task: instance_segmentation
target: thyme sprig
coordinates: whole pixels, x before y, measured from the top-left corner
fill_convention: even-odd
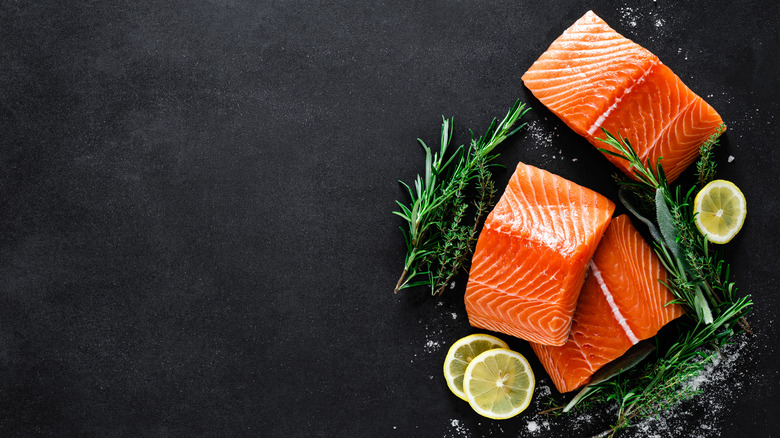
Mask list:
[[[617,137],[602,129],[606,137],[600,140],[611,147],[599,150],[628,161],[635,180],[621,180],[620,199],[630,212],[647,225],[654,240],[654,250],[669,273],[665,285],[676,298],[674,302],[683,306],[689,318],[677,324],[677,336],[667,348],[660,349],[653,362],[618,374],[615,378],[588,386],[589,395],[579,394],[579,402],[588,399],[588,405],[615,402],[619,405],[617,419],[611,428],[598,436],[611,436],[639,419],[657,415],[673,407],[698,393],[686,383],[701,372],[719,353],[722,347],[731,342],[738,326],[748,333],[752,333],[744,317],[750,310],[753,304],[749,295],[739,298],[735,297],[736,285],[729,280],[729,267],[723,259],[720,250],[714,250],[703,235],[696,229],[694,221],[693,200],[697,187],[684,192],[678,187],[670,187],[659,158],[657,163],[643,162],[625,137]],[[698,189],[715,177],[715,165],[711,154],[723,129],[722,125],[715,134],[700,148],[701,156],[696,166],[698,173]],[[646,218],[647,211],[655,213],[655,217]]]
[[[696,165],[698,177],[698,186],[700,190],[702,188],[708,183],[714,179],[716,171],[716,164],[713,159],[714,148],[718,143],[718,139],[725,129],[725,125],[721,124],[705,143],[700,146],[700,159],[698,160]]]
[[[407,248],[403,270],[395,288],[395,293],[402,289],[417,286],[430,286],[432,294],[441,294],[457,273],[466,268],[478,236],[479,226],[492,205],[496,192],[489,168],[498,154],[492,154],[493,150],[507,138],[522,128],[525,123],[513,129],[517,121],[528,110],[518,99],[500,122],[494,118],[485,133],[476,139],[472,130],[469,147],[460,146],[447,158],[453,132],[453,120],[443,118],[439,150],[435,153],[423,140],[418,139],[425,152],[425,163],[424,176],[418,175],[414,181],[414,188],[399,180],[411,196],[409,205],[396,201],[401,210],[392,212],[405,220],[405,226],[401,228]]]

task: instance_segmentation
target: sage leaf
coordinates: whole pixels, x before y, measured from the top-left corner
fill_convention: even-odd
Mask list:
[[[590,393],[594,386],[632,368],[638,364],[655,350],[655,344],[649,340],[645,340],[636,344],[620,357],[610,362],[594,373],[589,384],[582,388],[568,404],[564,407],[563,412],[569,412],[579,402],[587,397]]]
[[[664,242],[660,232],[653,222],[653,221],[643,216],[633,204],[633,203],[626,193],[627,189],[623,186],[621,186],[618,192],[618,197],[621,203],[638,219],[646,225],[654,240],[660,244]]]
[[[675,258],[679,261],[684,261],[683,250],[677,239],[677,231],[675,222],[670,210],[666,202],[663,189],[659,187],[656,191],[655,199],[657,220],[665,246],[670,250]]]
[[[703,295],[701,288],[697,287],[696,289],[696,293],[694,297],[694,301],[697,314],[700,320],[707,324],[713,324],[713,318],[711,310],[706,300]]]

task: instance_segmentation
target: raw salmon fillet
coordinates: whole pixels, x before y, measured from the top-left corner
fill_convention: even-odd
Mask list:
[[[681,307],[675,304],[665,305],[675,298],[659,281],[667,279],[667,273],[654,253],[625,214],[612,219],[601,241],[590,264],[590,271],[580,294],[568,340],[563,346],[553,346],[531,343],[533,349],[560,392],[568,392],[587,384],[594,373],[603,366],[622,355],[637,342],[654,336],[664,325],[683,314]]]
[[[578,296],[584,280],[588,264],[609,222],[615,207],[614,203],[600,194],[551,173],[519,162],[504,193],[488,217],[477,242],[465,295],[465,302],[469,320],[472,326],[504,333],[541,344],[562,345],[567,339]]]
[[[660,156],[667,178],[672,181],[697,157],[700,145],[716,132],[723,121],[714,109],[686,86],[677,76],[652,53],[616,32],[592,11],[588,11],[559,37],[522,77],[527,88],[546,106],[572,129],[598,148],[611,148],[597,139],[605,137],[600,127],[615,135],[620,134],[628,139],[644,163],[649,159],[653,167]],[[605,154],[622,171],[632,177],[627,161]]]

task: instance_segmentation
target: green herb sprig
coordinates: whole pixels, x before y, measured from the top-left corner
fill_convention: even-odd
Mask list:
[[[588,405],[617,402],[618,406],[617,419],[611,428],[598,436],[611,436],[640,419],[656,415],[697,394],[686,382],[701,372],[719,353],[721,348],[732,341],[738,327],[752,335],[751,330],[744,317],[754,305],[749,295],[739,298],[735,297],[736,285],[729,280],[729,269],[719,250],[714,250],[706,239],[695,226],[692,200],[697,190],[696,186],[683,193],[679,187],[671,188],[659,160],[654,166],[648,161],[643,163],[626,138],[617,137],[602,129],[606,137],[600,140],[612,147],[601,151],[628,161],[636,180],[621,180],[620,200],[634,216],[646,224],[654,240],[654,250],[670,274],[664,284],[676,298],[674,302],[685,308],[689,320],[678,323],[678,335],[668,347],[658,352],[655,361],[644,366],[619,373],[615,378],[588,386],[577,398],[578,403],[588,399]],[[697,165],[699,189],[715,177],[715,166],[711,153],[723,129],[722,125],[700,148],[701,155]],[[646,212],[655,212],[655,217],[649,218]]]
[[[409,193],[410,201],[408,205],[396,200],[401,210],[392,212],[405,220],[405,226],[401,228],[407,248],[403,270],[394,291],[417,286],[430,286],[432,294],[441,294],[459,271],[466,268],[478,236],[479,226],[492,205],[496,190],[489,168],[498,154],[492,154],[493,150],[507,138],[522,128],[525,123],[513,129],[517,121],[528,109],[518,99],[501,121],[494,118],[483,136],[476,139],[471,131],[471,142],[468,149],[461,145],[447,158],[453,132],[453,120],[443,118],[439,151],[434,153],[423,140],[418,139],[425,152],[425,163],[424,176],[418,175],[414,181],[414,188],[399,180]]]

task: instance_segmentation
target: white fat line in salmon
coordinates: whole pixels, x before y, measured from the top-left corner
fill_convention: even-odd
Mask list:
[[[613,315],[624,330],[631,343],[636,345],[639,341],[634,334],[628,325],[626,319],[623,317],[614,301],[614,299],[611,293],[607,287],[601,275],[600,271],[591,259],[590,268],[612,311]]]
[[[633,85],[625,89],[621,96],[616,98],[615,102],[597,118],[596,122],[587,130],[587,135],[593,135],[596,131],[602,124],[610,114],[617,106],[620,101],[632,90],[632,88],[642,83],[649,74],[656,66],[662,63],[659,61],[652,64]]]

